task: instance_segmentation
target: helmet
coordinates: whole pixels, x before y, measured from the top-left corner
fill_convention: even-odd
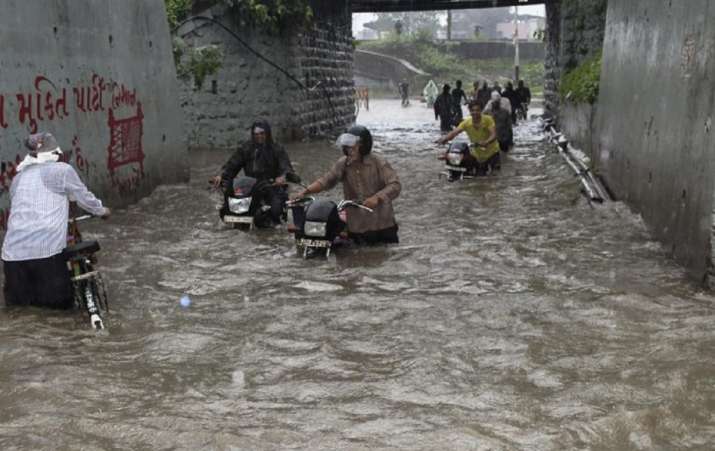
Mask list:
[[[359,125],[356,125],[349,128],[347,132],[340,135],[336,143],[339,146],[351,146],[358,142],[356,139],[359,139],[360,147],[360,154],[364,156],[370,153],[372,148],[373,142],[371,134],[367,128]]]

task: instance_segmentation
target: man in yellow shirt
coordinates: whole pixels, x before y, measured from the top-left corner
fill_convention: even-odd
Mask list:
[[[435,142],[441,144],[445,144],[453,139],[462,132],[466,132],[470,140],[471,148],[469,161],[465,162],[468,168],[471,166],[475,168],[477,173],[485,173],[500,169],[500,149],[497,140],[496,126],[492,117],[488,115],[483,115],[479,104],[475,101],[470,101],[469,106],[470,116],[462,121],[457,128],[453,130]]]

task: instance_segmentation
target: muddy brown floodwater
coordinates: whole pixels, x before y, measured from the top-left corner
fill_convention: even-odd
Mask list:
[[[94,334],[79,314],[0,309],[0,449],[167,450],[377,450],[711,450],[715,441],[715,304],[712,296],[693,286],[650,235],[640,219],[621,203],[590,206],[579,192],[579,183],[552,148],[545,144],[534,120],[516,128],[516,147],[507,157],[499,176],[452,184],[438,177],[437,123],[423,104],[402,108],[397,100],[374,101],[359,117],[375,134],[376,148],[395,166],[404,186],[396,204],[401,242],[398,246],[341,250],[326,261],[297,258],[291,236],[284,231],[238,232],[218,223],[216,196],[205,189],[205,181],[228,157],[223,153],[194,153],[191,184],[159,187],[149,198],[115,214],[110,221],[85,224],[84,237],[100,240],[100,266],[109,285],[112,310],[106,334]],[[328,142],[287,146],[300,174],[306,181],[324,172],[339,154]],[[178,304],[184,292],[193,300],[187,309]]]

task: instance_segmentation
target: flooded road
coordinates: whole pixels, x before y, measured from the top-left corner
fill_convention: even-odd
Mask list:
[[[507,157],[500,175],[452,184],[438,177],[438,127],[431,112],[418,103],[402,109],[396,101],[374,101],[358,120],[372,129],[377,148],[399,172],[404,190],[395,203],[401,242],[399,246],[341,250],[327,261],[296,258],[291,236],[282,231],[239,232],[220,225],[216,211],[217,197],[203,187],[228,156],[221,153],[195,154],[190,185],[160,187],[152,196],[104,221],[85,224],[84,234],[101,242],[100,266],[108,283],[112,310],[107,334],[95,335],[80,315],[0,309],[0,449],[364,450],[371,449],[442,450],[711,450],[715,441],[715,303],[712,296],[698,290],[649,235],[641,220],[619,202],[591,207],[580,194],[578,182],[553,149],[543,143],[534,122],[516,128],[516,147]],[[327,170],[339,153],[329,143],[287,146],[299,173],[308,181]],[[178,301],[185,292],[193,302],[185,309]],[[339,200],[340,190],[327,194]]]

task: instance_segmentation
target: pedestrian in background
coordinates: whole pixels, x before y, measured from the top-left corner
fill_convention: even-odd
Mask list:
[[[476,101],[479,105],[482,110],[484,110],[491,97],[491,93],[492,91],[487,82],[488,81],[484,81],[481,88],[477,94]]]
[[[442,92],[436,99],[434,105],[435,120],[440,120],[440,127],[441,131],[451,131],[454,124],[454,105],[451,93],[451,88],[449,84],[444,84]]]
[[[495,100],[491,106],[491,111],[487,114],[490,114],[494,120],[496,128],[498,142],[501,152],[508,152],[513,145],[513,131],[511,115],[506,109],[502,108],[501,98],[498,94],[494,93]]]
[[[461,123],[463,118],[462,107],[462,103],[467,103],[467,98],[465,93],[462,87],[462,81],[457,79],[456,83],[456,87],[452,91],[452,96],[454,107],[454,125]]]

